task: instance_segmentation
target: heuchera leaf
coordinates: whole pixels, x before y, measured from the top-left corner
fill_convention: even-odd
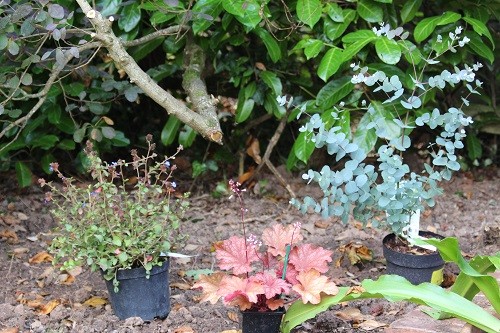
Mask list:
[[[325,276],[321,276],[320,272],[314,269],[311,269],[306,271],[300,272],[297,278],[300,283],[292,287],[294,291],[301,295],[302,300],[304,304],[309,302],[312,304],[318,304],[321,300],[321,294],[322,292],[329,295],[336,295],[339,291],[338,287]]]
[[[294,244],[304,239],[300,233],[300,229],[296,229],[293,225],[289,225],[285,228],[280,224],[276,224],[270,228],[266,228],[263,232],[262,237],[263,243],[269,247],[268,252],[275,256],[285,256],[286,248],[287,244]]]
[[[235,276],[226,276],[222,281],[218,292],[220,296],[224,296],[224,301],[232,305],[239,306],[241,311],[251,308],[252,304],[257,302],[257,295],[264,294],[264,286],[254,277],[246,278],[242,278]]]
[[[202,288],[202,293],[200,301],[201,302],[209,301],[212,304],[216,304],[220,297],[218,293],[222,279],[226,275],[222,272],[216,272],[209,275],[201,274],[198,281],[193,285],[192,289]]]
[[[222,244],[215,244],[216,252],[216,257],[219,262],[219,267],[224,270],[232,270],[235,275],[247,273],[252,271],[251,263],[259,260],[258,256],[253,248],[249,246],[245,247],[245,239],[241,237],[233,236],[228,239],[223,241]]]
[[[316,247],[310,244],[306,244],[294,247],[291,252],[290,255],[289,263],[293,265],[297,271],[302,272],[307,271],[311,269],[315,269],[321,273],[324,273],[328,271],[328,265],[327,263],[332,261],[332,251],[326,250],[321,247]]]
[[[256,277],[259,281],[261,281],[264,287],[264,293],[266,298],[270,299],[279,294],[284,293],[289,293],[290,285],[284,280],[283,280],[277,276],[276,272],[272,271],[267,271],[262,273],[257,274]]]

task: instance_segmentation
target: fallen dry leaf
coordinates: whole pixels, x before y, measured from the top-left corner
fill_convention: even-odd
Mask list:
[[[232,321],[235,322],[239,322],[239,317],[237,313],[232,311],[229,311],[227,314],[228,318]]]
[[[189,326],[183,326],[176,328],[174,331],[174,333],[195,333],[195,331]]]
[[[54,308],[60,304],[60,302],[58,299],[54,299],[45,304],[38,307],[39,311],[38,312],[39,315],[48,315]]]
[[[11,215],[6,215],[1,217],[5,224],[10,225],[18,224],[20,221],[19,219]]]
[[[372,319],[368,319],[368,320],[362,322],[357,325],[353,325],[353,327],[355,326],[364,330],[369,331],[382,327],[389,326],[385,323],[378,322]]]
[[[19,242],[17,234],[13,231],[9,230],[1,230],[0,233],[0,238],[5,238],[9,244],[15,244]]]
[[[326,221],[321,220],[314,222],[315,227],[322,229],[327,229],[330,225],[330,223]]]
[[[353,286],[352,288],[351,286],[346,294],[347,295],[348,295],[352,293],[362,293],[366,290],[363,287],[359,286]]]
[[[19,247],[12,250],[12,255],[17,256],[15,257],[20,257],[29,252],[29,248],[21,247]]]
[[[69,274],[61,274],[59,281],[60,283],[64,285],[68,285],[72,284],[75,280],[75,277],[73,275]],[[62,278],[64,275],[64,279]]]
[[[258,139],[253,137],[250,137],[248,141],[247,146],[246,152],[257,164],[261,164],[262,163],[262,159],[260,155],[260,145]]]
[[[20,330],[16,327],[10,327],[12,328],[7,328],[0,331],[0,333],[18,333],[19,331]]]
[[[82,266],[75,266],[75,267],[69,270],[67,270],[67,273],[74,277],[78,276],[79,275],[83,272],[83,270]]]
[[[340,266],[344,256],[347,256],[352,266],[363,262],[364,261],[373,261],[373,252],[364,245],[359,243],[350,242],[349,244],[343,245],[338,248],[339,252],[343,254],[336,262],[336,267]]]
[[[177,288],[181,290],[189,290],[191,289],[191,285],[187,283],[175,282],[177,283],[170,283],[170,287]]]
[[[84,302],[83,304],[87,306],[96,307],[104,305],[108,303],[108,301],[104,298],[96,296],[93,296]]]
[[[363,314],[361,312],[358,308],[347,307],[339,311],[335,312],[335,315],[342,319],[346,321],[350,321],[358,323],[362,321],[364,318]]]
[[[27,215],[21,212],[17,212],[14,214],[16,214],[18,219],[22,221],[28,220],[30,218]]]
[[[36,254],[36,255],[29,259],[29,263],[32,264],[38,264],[44,262],[51,262],[53,261],[53,257],[49,254],[47,252],[43,251]]]

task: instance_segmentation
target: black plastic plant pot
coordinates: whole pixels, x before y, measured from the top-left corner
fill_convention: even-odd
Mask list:
[[[150,272],[149,280],[146,276],[146,271],[143,267],[119,270],[117,274],[117,280],[119,281],[118,292],[114,292],[113,281],[106,281],[106,284],[110,298],[111,305],[116,316],[123,320],[130,317],[139,317],[145,321],[149,321],[155,318],[163,319],[167,317],[170,311],[169,267],[169,261],[167,260],[160,266],[154,266]]]
[[[387,273],[401,276],[405,278],[415,285],[425,282],[430,282],[439,285],[443,282],[443,272],[444,262],[438,251],[427,254],[404,253],[393,250],[386,245],[388,241],[393,241],[396,236],[392,233],[383,238],[383,254],[387,262]],[[418,235],[428,238],[436,238],[441,239],[445,237],[428,231],[420,231]]]
[[[280,308],[279,310],[263,312],[259,311],[243,311],[242,314],[243,318],[242,323],[242,333],[277,333],[279,332],[282,319],[285,312],[284,308]]]

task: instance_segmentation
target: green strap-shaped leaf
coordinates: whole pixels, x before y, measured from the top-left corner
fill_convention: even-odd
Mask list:
[[[301,132],[295,141],[292,147],[290,154],[292,154],[299,160],[306,164],[313,152],[315,147],[314,143],[311,139],[312,133]],[[287,166],[288,168],[288,161]]]
[[[229,13],[233,15],[244,25],[250,29],[254,28],[259,24],[262,19],[260,12],[260,4],[255,0],[232,0],[230,1],[222,1],[223,8]]]
[[[339,303],[360,299],[373,298],[385,298],[390,301],[399,301],[404,300],[419,304],[426,305],[438,310],[448,312],[454,316],[490,333],[500,332],[500,320],[496,318],[484,309],[468,300],[454,293],[452,293],[436,285],[429,283],[423,283],[419,285],[414,285],[402,277],[394,275],[383,275],[379,279],[374,281],[369,279],[363,281],[361,286],[365,292],[359,293],[350,293],[350,287],[340,287],[337,295],[323,297],[320,303],[315,305],[311,304],[303,304],[301,300],[294,302],[287,311],[283,319],[281,329],[283,333],[289,333],[291,329],[309,319],[313,318],[318,314]]]
[[[197,0],[191,11],[199,14],[195,16],[193,24],[193,31],[195,35],[206,30],[213,23],[215,18],[219,16],[223,9],[222,4],[222,0]],[[213,19],[208,19],[209,16]]]
[[[346,44],[351,44],[356,42],[363,41],[368,40],[366,39],[372,40],[377,37],[375,33],[371,30],[363,29],[362,30],[358,30],[354,32],[349,33],[342,37],[342,42]]]
[[[400,61],[402,53],[399,45],[394,39],[389,39],[385,36],[381,36],[375,43],[375,47],[377,55],[384,63],[392,65],[396,64]]]
[[[306,24],[310,27],[313,28],[316,23],[320,20],[322,11],[322,6],[320,0],[298,0],[296,9],[299,20]]]
[[[359,0],[358,2],[357,11],[360,17],[362,17],[365,21],[375,23],[382,22],[384,17],[383,14],[384,14],[382,5],[372,0]]]
[[[30,169],[24,162],[18,161],[15,165],[16,174],[19,186],[22,187],[26,187],[30,185],[31,185],[32,178],[32,174]]]
[[[326,82],[331,76],[337,72],[340,66],[344,61],[343,53],[341,49],[335,47],[328,50],[320,62],[317,72],[318,76],[324,81]]]
[[[253,30],[254,34],[255,33],[260,37],[264,44],[272,61],[276,63],[277,61],[281,59],[281,50],[279,45],[272,35],[266,30],[262,28],[258,27]]]

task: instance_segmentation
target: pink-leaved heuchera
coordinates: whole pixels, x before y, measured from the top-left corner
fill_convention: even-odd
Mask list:
[[[233,236],[215,245],[215,252],[218,266],[222,270],[209,275],[202,275],[192,288],[202,288],[201,301],[207,301],[214,304],[220,299],[227,305],[238,306],[241,311],[250,310],[265,311],[278,309],[288,302],[300,297],[304,303],[319,304],[322,294],[335,295],[338,291],[337,287],[325,274],[328,270],[328,263],[332,261],[332,252],[321,247],[308,244],[301,244],[302,236],[300,223],[284,226],[280,224],[276,224],[264,230],[260,241],[253,234],[246,238]]]

